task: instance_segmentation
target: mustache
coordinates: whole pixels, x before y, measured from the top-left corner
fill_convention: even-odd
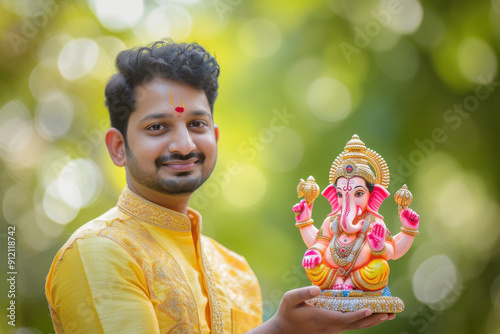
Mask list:
[[[155,164],[158,169],[161,165],[165,163],[170,161],[181,160],[187,160],[195,158],[201,160],[199,161],[203,162],[206,156],[202,153],[192,152],[188,153],[190,154],[184,155],[178,153],[174,153],[172,154],[159,157],[155,160]]]

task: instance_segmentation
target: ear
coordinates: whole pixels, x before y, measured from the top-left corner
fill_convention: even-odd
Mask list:
[[[381,217],[378,213],[379,208],[382,203],[390,194],[385,188],[377,184],[374,187],[373,191],[371,192],[369,200],[367,206],[367,210],[373,214],[374,214],[380,218]]]
[[[329,184],[323,191],[322,194],[329,202],[332,208],[332,213],[329,215],[335,214],[340,210],[340,206],[338,202],[338,200],[336,188],[333,184]]]
[[[124,138],[122,134],[118,129],[114,128],[110,128],[106,133],[105,138],[106,145],[111,158],[113,162],[116,166],[121,167],[125,166],[126,161],[125,144]]]
[[[216,141],[217,143],[219,139],[219,130],[218,125],[215,124],[214,127],[214,129]]]

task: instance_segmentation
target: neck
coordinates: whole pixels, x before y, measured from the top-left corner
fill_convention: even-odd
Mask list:
[[[188,210],[188,206],[191,194],[183,195],[176,195],[176,196],[164,194],[143,186],[132,181],[127,178],[127,184],[130,190],[136,194],[151,202],[168,209],[178,212],[182,214],[187,215]]]

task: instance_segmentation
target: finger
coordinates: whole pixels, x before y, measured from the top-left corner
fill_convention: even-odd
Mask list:
[[[378,234],[379,238],[381,239],[383,238],[385,234],[385,230],[383,229],[381,229]]]
[[[322,312],[321,316],[327,318],[331,324],[340,324],[346,326],[345,330],[346,329],[350,329],[352,324],[357,322],[368,317],[372,316],[372,311],[366,308],[353,312],[348,312],[344,313],[337,311],[332,311],[321,309],[315,312]]]
[[[351,323],[346,329],[359,329],[371,327],[379,324],[391,319],[391,315],[385,314],[372,314],[372,315]]]
[[[310,286],[287,291],[283,297],[282,302],[288,305],[297,305],[302,303],[307,300],[315,297],[322,293],[318,286]]]

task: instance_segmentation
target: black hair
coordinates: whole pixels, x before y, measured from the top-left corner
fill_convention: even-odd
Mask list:
[[[214,57],[209,54],[203,47],[196,43],[176,43],[171,40],[153,42],[150,46],[128,49],[120,52],[116,58],[116,65],[118,72],[111,77],[105,88],[105,103],[109,111],[111,126],[118,129],[124,137],[126,144],[126,131],[130,114],[135,110],[136,104],[135,88],[157,78],[170,79],[185,83],[197,89],[204,90],[213,115],[214,103],[218,94],[218,79],[220,68]]]
[[[372,193],[374,189],[375,186],[376,185],[369,182],[366,179],[365,181],[366,185],[370,193]]]

